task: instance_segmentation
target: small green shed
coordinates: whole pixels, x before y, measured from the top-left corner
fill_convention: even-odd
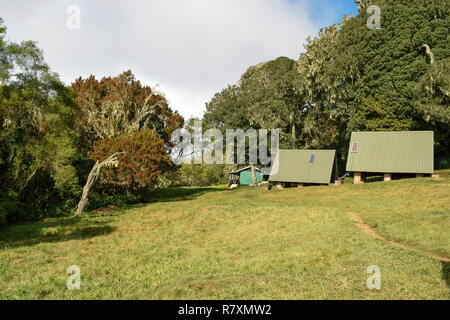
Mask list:
[[[249,165],[248,167],[242,168],[240,169],[229,173],[229,185],[236,183],[236,184],[239,183],[239,185],[251,185],[252,183],[252,175],[251,168]],[[256,172],[256,177],[257,183],[259,183],[265,180],[265,176],[261,169],[259,168],[255,168]]]
[[[240,185],[251,185],[252,183],[252,172],[250,171],[242,171],[240,174],[240,176],[239,181]],[[263,175],[259,172],[257,170],[256,175],[257,184],[263,181]]]
[[[388,173],[386,174],[399,173],[433,174],[434,170],[434,131],[414,131],[408,132],[400,131],[398,132],[353,132],[351,138],[346,167],[348,172],[366,173]]]
[[[335,150],[279,150],[275,158],[273,163],[269,180],[271,182],[305,183],[316,184],[329,184],[331,181],[335,162],[336,152]]]

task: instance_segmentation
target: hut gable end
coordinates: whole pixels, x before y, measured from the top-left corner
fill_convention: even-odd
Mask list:
[[[346,168],[348,172],[392,173],[409,173],[432,174],[434,171],[434,133],[431,131],[422,131],[400,132],[353,132],[351,138]]]

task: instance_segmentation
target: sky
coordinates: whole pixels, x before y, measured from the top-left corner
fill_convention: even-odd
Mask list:
[[[8,29],[7,37],[12,41],[35,40],[43,51],[46,60],[52,69],[60,75],[62,81],[69,84],[79,77],[87,77],[92,74],[98,78],[117,75],[129,68],[143,84],[155,87],[166,95],[171,107],[185,117],[201,117],[205,109],[205,105],[215,93],[238,81],[239,77],[250,66],[282,56],[298,59],[308,36],[314,37],[321,28],[339,22],[344,15],[358,13],[353,0],[129,0],[16,0],[12,1],[0,0],[0,14]]]

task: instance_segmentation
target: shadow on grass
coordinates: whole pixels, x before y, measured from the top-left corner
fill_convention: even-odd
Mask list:
[[[445,282],[446,282],[447,286],[449,289],[450,291],[450,263],[441,261],[442,267],[442,277]]]
[[[366,179],[367,184],[368,183],[373,182],[379,182],[384,181],[384,176],[370,176],[366,177]]]
[[[105,220],[101,221],[95,221],[91,219],[83,219],[75,218],[69,218],[46,221],[25,223],[12,226],[3,231],[0,235],[0,249],[27,246],[31,246],[42,243],[53,243],[74,240],[82,240],[112,233],[117,229],[106,224],[110,221]]]
[[[143,203],[135,205],[130,205],[120,209],[94,216],[93,215],[81,218],[72,217],[68,218],[59,218],[37,222],[31,222],[12,225],[8,227],[0,233],[0,249],[15,247],[30,246],[42,243],[53,243],[74,240],[82,240],[104,235],[114,232],[116,228],[108,225],[112,218],[140,206],[144,206],[149,203],[193,200],[198,197],[207,193],[226,190],[225,188],[213,187],[200,187],[196,188],[178,188],[156,189],[146,193]]]
[[[144,197],[144,203],[161,202],[167,202],[180,201],[193,200],[198,197],[207,193],[222,191],[226,190],[226,188],[214,187],[208,187],[186,188],[181,187],[179,188],[155,189],[148,192]]]
[[[391,179],[394,180],[417,179],[415,174],[409,174],[395,173],[394,175],[393,173]],[[384,180],[384,175],[382,174],[375,174],[371,175],[367,175],[366,178],[366,182],[370,183],[371,182],[383,182]]]

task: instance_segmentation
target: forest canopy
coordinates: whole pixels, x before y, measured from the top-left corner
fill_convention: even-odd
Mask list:
[[[210,127],[249,127],[281,130],[281,148],[335,148],[344,162],[351,131],[362,131],[434,130],[437,167],[449,166],[450,148],[450,78],[449,66],[450,52],[450,35],[449,1],[433,0],[386,0],[381,1],[359,1],[359,12],[357,16],[345,17],[341,23],[324,28],[316,37],[307,40],[304,51],[296,61],[283,57],[251,67],[243,74],[237,84],[231,85],[214,96],[208,104],[204,119]],[[381,29],[370,29],[366,26],[371,13],[366,10],[373,3],[381,8]]]

